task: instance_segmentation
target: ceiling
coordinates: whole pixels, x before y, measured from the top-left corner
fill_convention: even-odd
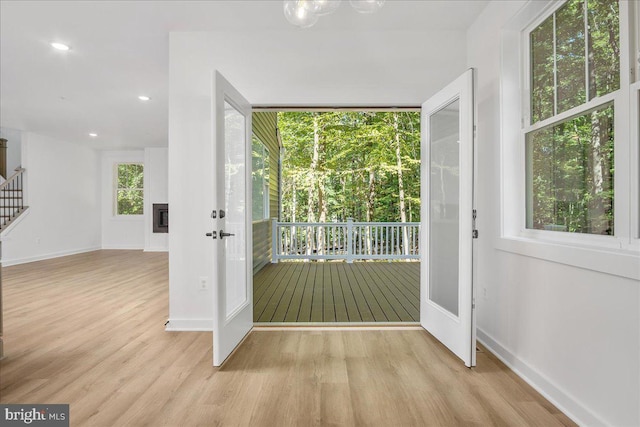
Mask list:
[[[282,15],[282,1],[0,1],[0,126],[39,133],[74,143],[89,145],[98,149],[134,148],[167,145],[169,58],[169,32],[222,32],[230,35],[243,33],[280,32],[293,38],[336,31],[355,33],[413,31],[465,31],[489,1],[478,0],[462,1],[400,1],[388,0],[382,10],[372,15],[359,15],[344,1],[336,13],[322,18],[313,28],[301,30],[288,24]],[[64,42],[72,48],[67,52],[55,51],[49,44],[54,41]],[[367,61],[376,54],[375,49],[362,49],[357,60]],[[425,43],[447,44],[446,38],[430,37]],[[145,102],[138,100],[138,95],[148,95],[152,100]],[[98,137],[89,137],[92,132],[98,133]]]

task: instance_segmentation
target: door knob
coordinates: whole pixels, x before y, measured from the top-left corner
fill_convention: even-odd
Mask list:
[[[225,238],[224,237],[232,236],[236,235],[231,233],[226,233],[222,230],[220,230],[220,234],[219,234],[221,239]]]
[[[212,237],[212,239],[216,239],[217,237],[217,232],[215,231],[211,231],[213,232],[206,233],[207,238],[208,237]]]

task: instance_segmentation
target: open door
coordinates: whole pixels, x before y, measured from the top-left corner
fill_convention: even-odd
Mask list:
[[[251,105],[223,76],[216,71],[213,77],[213,111],[214,119],[213,140],[215,156],[214,165],[214,200],[216,204],[211,215],[216,229],[206,235],[214,239],[214,255],[213,318],[213,366],[220,366],[253,328],[253,297],[251,207]]]
[[[422,105],[422,136],[421,149],[423,161],[421,168],[422,227],[421,232],[422,252],[420,296],[421,300],[420,309],[421,325],[460,358],[468,367],[475,366],[475,325],[473,287],[473,246],[475,214],[473,196],[474,170],[474,125],[473,70],[469,70]]]

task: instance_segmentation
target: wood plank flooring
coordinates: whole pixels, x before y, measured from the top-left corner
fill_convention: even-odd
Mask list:
[[[574,425],[571,421],[489,353],[481,350],[476,368],[469,370],[425,330],[254,331],[221,369],[212,368],[212,338],[210,332],[164,332],[168,306],[167,254],[132,251],[101,251],[10,267],[4,270],[6,358],[0,362],[0,403],[70,403],[71,426],[425,426],[489,425],[548,426]]]
[[[420,262],[358,262],[351,264],[336,262],[317,263],[313,262],[282,262],[277,264],[268,264],[254,276],[254,318],[256,322],[419,322],[419,278]]]

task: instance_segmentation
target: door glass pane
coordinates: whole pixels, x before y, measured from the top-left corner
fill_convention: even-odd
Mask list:
[[[245,213],[246,205],[245,143],[245,122],[246,118],[231,105],[225,101],[225,120],[224,131],[225,139],[224,143],[225,151],[225,215],[223,228],[224,232],[235,234],[224,238],[225,276],[226,304],[226,313],[227,317],[233,313],[247,301],[248,294],[247,289],[245,227],[246,217]]]
[[[453,314],[458,315],[458,300],[459,286],[458,282],[459,248],[459,149],[459,100],[456,100],[434,114],[430,118],[430,173],[429,196],[430,221],[429,258],[429,299]]]

